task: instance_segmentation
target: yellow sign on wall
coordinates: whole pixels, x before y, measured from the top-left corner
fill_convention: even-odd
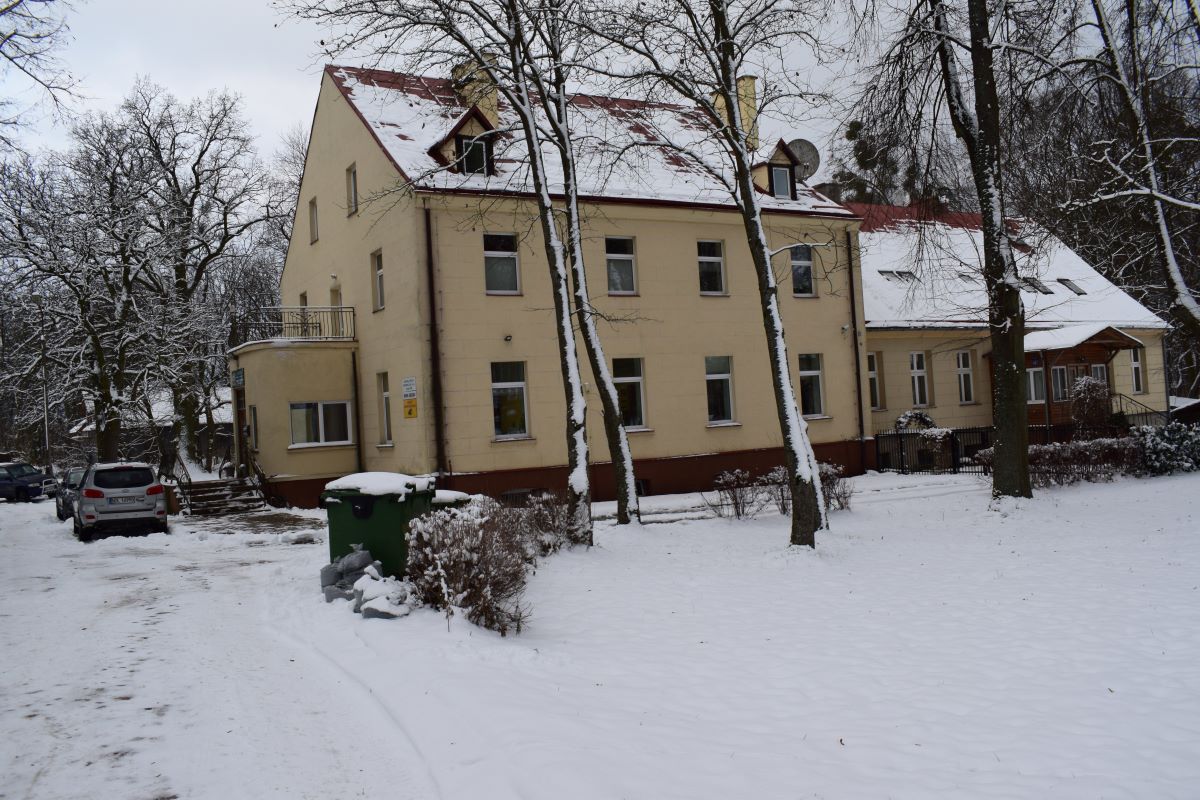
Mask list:
[[[417,404],[417,400],[415,399],[407,399],[403,400],[403,418],[408,419],[412,419],[417,418],[418,414]]]

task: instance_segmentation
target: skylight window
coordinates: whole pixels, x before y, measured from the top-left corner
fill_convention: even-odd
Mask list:
[[[1088,293],[1076,282],[1070,279],[1061,278],[1056,280],[1069,289],[1077,295],[1084,295]]]
[[[1035,277],[1024,277],[1019,279],[1023,286],[1030,291],[1037,292],[1048,295],[1053,294],[1053,290],[1039,279]]]
[[[906,270],[880,270],[879,274],[889,281],[897,283],[914,283],[919,282],[914,272]]]

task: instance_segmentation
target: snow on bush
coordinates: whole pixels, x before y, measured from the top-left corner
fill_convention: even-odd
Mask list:
[[[525,508],[505,506],[487,497],[474,497],[466,506],[439,510],[411,522],[408,537],[409,557],[407,574],[415,593],[425,604],[443,611],[448,617],[460,611],[470,622],[506,635],[509,630],[519,633],[528,617],[528,608],[521,603],[527,579],[538,557],[549,555],[568,543],[569,521],[565,503],[552,495],[533,496]]]
[[[1131,433],[1141,452],[1141,468],[1144,473],[1154,475],[1200,470],[1200,426],[1171,422],[1162,427],[1146,426],[1135,427]]]
[[[738,518],[753,517],[768,506],[774,506],[782,516],[791,512],[791,500],[788,470],[783,466],[778,466],[755,480],[747,471],[739,469],[720,473],[714,480],[715,499],[702,494],[703,501],[716,516]],[[837,465],[819,463],[822,493],[826,510],[849,510],[852,491],[851,483],[843,478],[843,468]]]
[[[925,428],[938,428],[932,417],[925,411],[918,409],[914,409],[901,413],[895,421],[895,430],[905,430],[917,426]]]
[[[1071,411],[1073,422],[1082,427],[1097,427],[1107,423],[1111,414],[1111,401],[1109,388],[1107,382],[1088,376],[1078,377],[1071,389]]]

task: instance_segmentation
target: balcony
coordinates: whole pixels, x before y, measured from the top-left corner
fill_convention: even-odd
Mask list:
[[[233,322],[230,340],[231,347],[254,341],[275,340],[304,341],[355,341],[355,309],[349,306],[303,306],[285,307],[262,307],[255,312]]]

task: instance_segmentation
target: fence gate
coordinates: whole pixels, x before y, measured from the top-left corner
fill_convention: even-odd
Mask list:
[[[903,473],[987,473],[987,468],[976,461],[975,455],[981,450],[992,446],[993,429],[989,427],[952,429],[936,428],[925,430],[893,430],[875,434],[877,469],[896,471]]]

